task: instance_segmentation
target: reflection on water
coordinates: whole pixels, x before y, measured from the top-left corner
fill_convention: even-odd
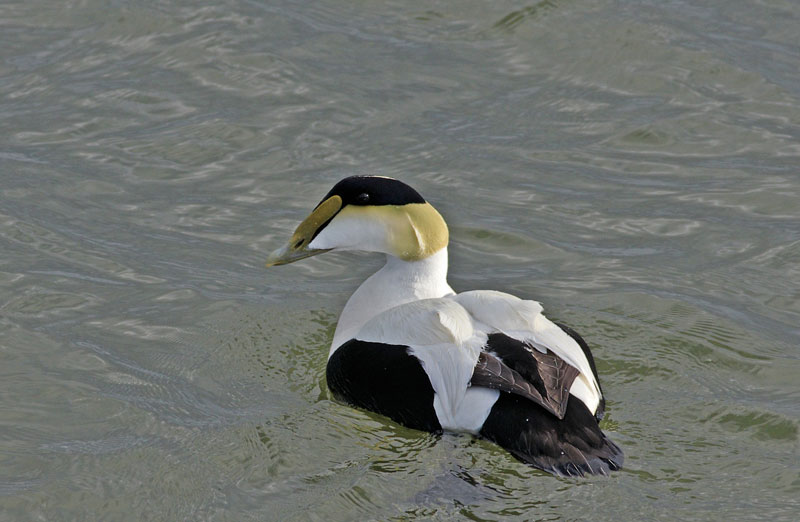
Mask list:
[[[74,3],[11,2],[0,10],[3,145],[0,155],[0,388],[0,519],[517,519],[795,519],[800,495],[799,286],[800,49],[796,45],[797,6],[733,1],[715,7],[653,2],[440,2],[434,5],[264,2],[114,4],[91,1]],[[402,177],[438,207],[451,225],[451,284],[457,289],[494,288],[543,301],[549,316],[579,330],[593,345],[609,404],[603,428],[626,449],[626,468],[609,479],[562,480],[526,467],[495,446],[469,437],[415,432],[333,401],[324,383],[326,355],[338,313],[349,294],[381,261],[357,254],[330,254],[268,271],[262,262],[339,178],[356,173]]]

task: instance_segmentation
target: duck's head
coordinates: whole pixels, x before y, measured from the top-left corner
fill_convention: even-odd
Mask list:
[[[287,245],[273,252],[267,260],[267,266],[282,265],[332,250],[355,250],[385,253],[407,261],[414,261],[423,259],[447,246],[449,236],[447,226],[440,214],[411,187],[395,179],[376,176],[354,176],[343,179],[336,184],[295,231]]]

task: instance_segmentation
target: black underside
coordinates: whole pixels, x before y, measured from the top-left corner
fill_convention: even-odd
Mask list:
[[[486,359],[479,360],[474,376],[480,381],[472,384],[499,389],[501,394],[480,431],[483,437],[498,444],[523,462],[558,475],[606,474],[621,467],[624,457],[619,447],[605,436],[598,426],[598,420],[579,399],[569,395],[567,391],[574,377],[563,379],[563,369],[548,358],[556,357],[551,353],[533,353],[521,342],[501,334],[491,334],[486,349],[493,359],[491,365],[486,365]],[[433,408],[434,391],[420,361],[409,353],[406,346],[367,342],[354,339],[339,347],[329,359],[327,367],[327,380],[329,388],[336,397],[352,405],[382,414],[407,427],[432,432],[443,431]],[[594,362],[584,341],[571,330],[564,328],[584,348],[596,377]],[[501,365],[502,372],[495,367]],[[555,405],[558,415],[553,413]]]
[[[574,397],[568,402],[564,418],[559,420],[540,405],[517,395],[501,392],[500,397],[493,407],[480,432],[482,436],[504,448],[520,460],[537,468],[562,476],[581,476],[585,474],[597,474],[606,475],[621,468],[624,458],[621,449],[601,431],[595,418],[583,403]]]
[[[442,430],[433,406],[434,391],[428,377],[417,358],[409,354],[407,346],[367,342],[354,339],[340,346],[328,360],[326,372],[328,387],[336,397],[350,404],[384,415],[405,426],[429,432],[441,432]]]

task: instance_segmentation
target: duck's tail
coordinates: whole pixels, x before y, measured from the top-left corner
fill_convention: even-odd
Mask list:
[[[498,444],[520,460],[535,467],[560,476],[582,476],[586,474],[606,475],[621,468],[624,458],[622,450],[601,431],[595,418],[580,400],[570,397],[564,417],[560,420],[537,404],[518,395],[503,392],[493,407],[480,432],[483,437]]]

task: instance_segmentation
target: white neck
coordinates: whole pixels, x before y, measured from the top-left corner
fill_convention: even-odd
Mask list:
[[[381,269],[371,276],[355,291],[346,304],[339,319],[330,351],[329,356],[343,343],[352,339],[367,321],[384,311],[401,304],[422,299],[440,297],[454,293],[447,282],[448,258],[446,247],[428,257],[418,261],[405,261],[387,254],[387,262]]]

